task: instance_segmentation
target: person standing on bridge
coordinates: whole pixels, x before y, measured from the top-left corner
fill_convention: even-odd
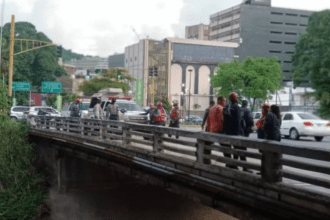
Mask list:
[[[164,108],[163,109],[163,105],[162,102],[158,102],[157,104],[157,108],[155,109],[154,116],[155,125],[164,126],[165,126],[166,118],[166,112]]]
[[[117,104],[116,103],[116,99],[114,98],[112,98],[112,100],[110,104],[109,103],[107,107],[106,108],[106,119],[115,120],[119,120],[118,112],[119,114],[119,108]]]
[[[265,103],[261,106],[262,108],[262,115],[261,119],[260,119],[256,122],[257,132],[258,139],[265,139],[266,137],[265,131],[264,129],[264,125],[266,118],[267,113],[269,112],[270,106],[270,105]]]
[[[150,125],[154,125],[155,123],[154,118],[154,114],[155,110],[153,102],[152,104],[151,102],[150,107],[145,113],[141,113],[140,115],[147,115],[149,114],[150,121],[149,122]]]
[[[78,98],[74,101],[75,102],[71,104],[70,109],[70,117],[80,117],[79,111],[79,107],[78,105],[80,101],[80,99]]]
[[[211,102],[210,100],[209,106],[205,111],[202,124],[201,127],[202,130],[204,130],[204,128],[205,124],[207,125],[205,129],[205,131],[208,131],[208,124],[207,124],[206,124],[207,120],[207,117],[208,119],[210,109],[214,106],[215,102],[212,100]]]
[[[240,108],[238,105],[238,99],[239,97],[237,93],[234,92],[230,93],[229,97],[230,103],[225,106],[223,115],[224,119],[224,132],[226,135],[237,136],[241,134],[241,115]],[[239,170],[237,166],[231,165],[226,164],[226,167]],[[220,145],[222,146],[230,148],[231,148],[231,145],[223,144]],[[231,154],[227,154],[227,156],[224,152],[225,157],[231,158]],[[246,171],[245,167],[242,171]],[[235,145],[234,148],[236,148]]]
[[[264,127],[265,132],[266,136],[266,139],[269,140],[281,141],[281,134],[280,130],[281,124],[281,116],[279,107],[277,105],[273,105],[270,107],[270,111],[267,113],[265,122]]]
[[[94,106],[93,111],[95,119],[102,119],[103,113],[101,106],[101,99],[100,99],[96,102],[98,103]]]
[[[178,106],[178,102],[177,100],[173,100],[173,107],[171,111],[170,112],[170,122],[169,127],[180,128],[180,121],[179,121],[181,117],[180,111]],[[179,137],[177,134],[176,136],[177,140]],[[168,136],[171,137],[170,133]]]
[[[243,100],[241,110],[242,121],[241,122],[242,135],[245,137],[249,137],[250,133],[254,132],[253,131],[252,128],[254,123],[252,114],[250,110],[247,106],[248,105],[248,101],[247,100]]]

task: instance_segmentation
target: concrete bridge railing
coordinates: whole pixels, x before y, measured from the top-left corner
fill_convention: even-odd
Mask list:
[[[205,179],[215,184],[220,184],[223,189],[234,192],[231,199],[235,199],[247,204],[268,207],[266,203],[283,210],[290,210],[310,218],[330,218],[330,149],[323,149],[315,147],[302,147],[270,141],[260,140],[252,140],[244,137],[230,136],[199,131],[191,131],[179,129],[114,121],[56,117],[40,116],[35,118],[31,124],[31,133],[48,133],[55,137],[66,138],[78,138],[86,140],[92,140],[96,143],[105,143],[111,151],[115,145],[118,149],[129,149],[130,154],[144,160],[149,160],[151,166],[166,166],[168,170],[183,172],[187,175]],[[224,157],[222,153],[246,157],[247,161]],[[317,187],[314,189],[300,187],[294,181]],[[225,164],[242,168],[236,170],[225,167]],[[251,204],[251,198],[263,202],[261,203]],[[253,173],[243,172],[243,168],[252,169]],[[323,165],[319,165],[314,161],[322,161]],[[231,145],[235,148],[229,148],[224,145]],[[156,162],[159,158],[162,162]],[[262,175],[257,175],[258,171]]]

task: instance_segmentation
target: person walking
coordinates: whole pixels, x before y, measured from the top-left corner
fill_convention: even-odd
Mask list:
[[[201,127],[202,130],[204,130],[204,127],[206,123],[207,119],[208,118],[210,109],[214,106],[215,102],[212,100],[211,102],[210,100],[209,107],[205,110],[203,120]],[[208,131],[207,126],[208,128],[208,124],[205,128],[205,131]]]
[[[225,106],[224,111],[224,132],[226,135],[237,136],[241,134],[241,115],[240,108],[238,105],[238,99],[239,97],[237,93],[233,92],[229,94],[229,100],[230,102]],[[231,165],[226,164],[226,167],[239,170],[237,166]],[[231,145],[223,144],[221,145],[225,147],[231,148]],[[231,154],[227,154],[227,157],[225,153],[224,154],[225,157],[231,158]],[[243,171],[247,171],[247,169],[243,168]],[[233,146],[234,148],[238,149],[237,147]]]
[[[277,105],[273,105],[270,107],[270,111],[267,113],[265,122],[264,127],[265,132],[266,136],[266,139],[269,140],[281,141],[281,134],[280,130],[281,124],[281,116],[279,107]]]
[[[179,121],[181,117],[180,111],[178,106],[178,102],[177,100],[173,100],[173,107],[171,111],[170,112],[170,122],[169,127],[180,128],[180,121]],[[176,135],[176,138],[179,139],[179,137],[180,136]],[[168,136],[171,137],[170,133]]]
[[[270,106],[270,105],[265,103],[261,106],[262,108],[262,115],[261,119],[259,119],[256,123],[257,131],[257,135],[258,139],[265,139],[266,137],[265,131],[264,129],[264,125],[266,118],[267,113],[269,112]]]
[[[245,137],[249,137],[250,133],[252,133],[252,128],[254,124],[253,118],[252,114],[250,110],[247,106],[248,105],[248,101],[247,100],[243,100],[241,110],[242,121],[241,122],[242,135]]]
[[[96,102],[98,103],[94,106],[93,111],[95,119],[102,119],[103,117],[103,112],[101,106],[101,99],[100,99]]]
[[[117,104],[116,103],[116,99],[114,98],[112,98],[112,100],[110,104],[109,103],[107,107],[106,108],[106,119],[113,120],[119,120],[119,114],[118,116],[119,110],[119,108]]]
[[[149,114],[150,121],[149,122],[150,125],[154,125],[155,124],[154,117],[155,110],[154,105],[152,102],[149,106],[150,108],[144,113],[140,113],[140,115],[147,115]]]

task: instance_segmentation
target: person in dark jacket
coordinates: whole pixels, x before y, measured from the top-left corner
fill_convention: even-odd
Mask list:
[[[237,136],[241,134],[241,115],[240,108],[238,105],[238,94],[233,92],[229,96],[229,101],[230,101],[225,107],[223,112],[224,122],[224,134],[229,135],[233,135]],[[227,167],[234,169],[238,169],[238,167],[236,166],[226,164],[226,168]],[[231,145],[221,144],[221,146],[231,148]],[[231,154],[224,154],[225,157],[227,157],[231,158]]]
[[[281,134],[280,130],[281,124],[281,119],[280,110],[278,106],[277,105],[273,105],[270,107],[270,111],[267,114],[265,123],[264,128],[266,135],[266,139],[269,140],[281,141]]]
[[[80,117],[79,110],[79,105],[78,107],[79,101],[78,97],[70,107],[70,117]]]
[[[245,137],[249,137],[250,133],[249,130],[252,130],[252,126],[254,125],[253,117],[251,112],[249,108],[247,107],[248,103],[248,101],[247,100],[243,100],[241,109],[242,121],[241,120],[242,135]]]
[[[215,102],[213,100],[209,103],[210,105],[209,106],[205,111],[202,124],[201,127],[202,130],[204,130],[204,127],[207,120],[209,114],[209,110],[214,106]],[[206,126],[205,131],[207,131],[207,127]]]
[[[155,111],[153,102],[152,104],[151,102],[150,107],[145,113],[141,113],[140,115],[147,115],[149,114],[150,119],[149,123],[150,125],[154,125],[155,124],[154,119],[154,113]]]

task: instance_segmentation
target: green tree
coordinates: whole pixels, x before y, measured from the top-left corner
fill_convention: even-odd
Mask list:
[[[110,88],[120,88],[124,91],[122,92],[127,95],[127,94],[131,87],[130,87],[128,83],[130,82],[134,82],[135,78],[131,77],[126,70],[118,70],[114,68],[110,68],[103,76],[102,78],[92,78],[94,79],[84,81],[80,86],[79,84],[79,91],[83,92],[87,95],[91,95],[99,91],[100,90]],[[121,78],[117,77],[121,74]]]
[[[305,34],[301,35],[295,46],[295,52],[292,58],[292,69],[294,84],[295,86],[299,86],[303,81],[310,81],[312,87],[315,91],[314,96],[320,103],[319,113],[323,117],[330,117],[330,65],[329,67],[330,59],[330,10],[325,10],[323,11],[313,13],[309,18]]]
[[[56,46],[50,46],[19,54],[14,56],[14,70],[13,81],[28,81],[34,86],[41,86],[42,81],[55,81],[56,77],[61,76],[66,74],[63,68],[58,65],[58,59],[56,56]],[[26,22],[15,22],[15,39],[27,39],[51,42],[51,41],[46,35],[41,32],[38,32],[33,24]],[[3,37],[4,41],[9,42],[11,25],[8,23],[3,26]],[[21,44],[18,42],[16,42],[14,48],[14,53],[17,53],[21,51]],[[8,53],[3,53],[3,56],[5,59],[9,60]],[[8,51],[8,42],[7,45],[4,49],[3,47],[3,52]],[[23,50],[27,49],[26,48],[26,43],[22,43]],[[32,42],[29,43],[29,48],[33,47],[32,46]]]
[[[235,60],[229,63],[219,63],[217,67],[217,74],[211,77],[211,83],[214,88],[219,88],[217,95],[228,97],[231,92],[235,92],[239,94],[240,97],[246,97],[249,101],[253,100],[252,107],[252,111],[257,100],[265,101],[268,97],[268,93],[273,93],[277,90],[281,88],[280,84],[282,79],[281,70],[280,66],[275,58],[256,58],[248,57],[242,62]]]

